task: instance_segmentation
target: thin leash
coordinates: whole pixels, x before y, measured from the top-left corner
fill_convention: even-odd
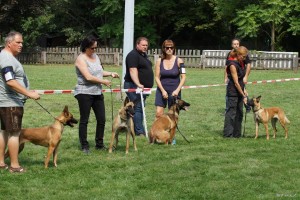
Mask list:
[[[50,116],[64,125],[65,125],[65,124],[55,117],[44,107],[36,100],[34,100],[41,108],[47,112]]]
[[[110,87],[111,101],[111,121],[112,119],[111,123],[112,123],[111,129],[113,132],[113,123],[114,117],[113,102],[113,96],[112,87],[110,84],[109,89]],[[112,83],[113,78],[112,76],[111,81]]]
[[[245,135],[246,119],[247,113],[248,112],[245,112],[244,126],[243,134],[242,137],[246,136]]]
[[[186,142],[191,143],[184,135],[185,134],[182,134],[180,130],[176,121],[177,120],[174,120],[176,127],[181,136],[183,137]],[[173,97],[173,103],[177,104],[176,103],[176,97]],[[173,112],[175,113],[175,109]]]
[[[113,132],[113,126],[114,114],[113,99],[113,94],[112,87],[110,84],[109,89],[110,87],[111,101],[111,114],[112,130]],[[123,102],[122,90],[121,86],[122,87],[121,81],[120,77],[116,77],[119,78],[120,82],[120,86],[121,100]],[[113,78],[112,76],[111,81],[112,83]]]

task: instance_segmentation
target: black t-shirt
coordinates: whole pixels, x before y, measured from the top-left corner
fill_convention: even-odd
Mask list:
[[[138,77],[141,84],[144,85],[145,88],[152,88],[154,83],[154,75],[151,61],[148,59],[147,54],[138,52],[135,48],[134,50],[130,51],[126,57],[126,73],[124,77],[124,80],[127,82],[133,82],[130,75],[129,70],[129,68],[137,68],[138,72]]]

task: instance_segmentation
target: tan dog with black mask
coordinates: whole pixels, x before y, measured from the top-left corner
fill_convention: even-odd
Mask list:
[[[269,140],[268,122],[271,121],[274,133],[272,138],[276,138],[276,134],[277,130],[276,127],[276,123],[278,120],[285,131],[285,139],[289,138],[288,137],[288,129],[286,125],[290,123],[290,122],[286,116],[282,108],[277,107],[263,108],[261,106],[260,102],[261,96],[258,96],[258,97],[250,99],[247,104],[252,107],[253,112],[254,114],[254,118],[256,126],[256,132],[255,139],[259,138],[258,137],[258,129],[259,123],[261,123],[265,126],[267,140]]]
[[[125,98],[124,104],[119,111],[117,116],[114,118],[112,130],[112,135],[109,148],[109,153],[112,153],[112,151],[114,144],[114,140],[116,140],[115,148],[117,147],[118,143],[118,136],[120,132],[125,131],[127,132],[126,137],[126,153],[127,155],[129,151],[130,135],[133,139],[133,143],[135,151],[137,151],[137,148],[135,139],[135,135],[133,117],[135,113],[134,108],[134,103],[129,101],[128,97]]]
[[[43,146],[48,148],[48,152],[46,158],[44,162],[45,166],[45,168],[48,168],[48,164],[51,156],[53,153],[53,162],[55,167],[57,167],[57,161],[58,147],[60,143],[62,136],[63,130],[66,125],[71,127],[75,126],[72,124],[77,124],[78,122],[69,111],[67,106],[65,106],[64,109],[60,115],[56,117],[54,123],[48,126],[41,127],[35,128],[28,128],[22,129],[19,138],[19,153],[24,149],[25,143],[26,142],[30,142],[36,145],[38,145]],[[5,154],[5,158],[9,156],[9,153],[8,150]]]

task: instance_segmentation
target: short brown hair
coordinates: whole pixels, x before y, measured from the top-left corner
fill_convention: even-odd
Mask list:
[[[145,37],[138,37],[136,41],[136,45],[137,45],[143,40],[147,41],[148,43],[148,39]]]

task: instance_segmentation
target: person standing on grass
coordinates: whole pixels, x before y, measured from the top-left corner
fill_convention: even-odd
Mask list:
[[[140,88],[143,92],[144,88],[152,88],[154,83],[154,75],[151,62],[148,58],[147,54],[148,46],[148,39],[144,37],[139,37],[136,41],[136,48],[129,52],[126,58],[126,73],[124,77],[124,89],[135,89]],[[143,125],[143,110],[141,101],[135,101],[137,102],[134,107],[135,111],[134,118],[133,117],[135,134],[138,136],[145,136],[145,128]],[[134,101],[140,99],[140,94],[136,94],[135,92],[126,92],[127,95],[130,101]],[[144,105],[148,95],[143,94]]]
[[[241,46],[231,51],[229,59],[227,62],[227,76],[229,80],[227,87],[227,92],[226,94],[228,98],[228,109],[225,115],[224,127],[223,134],[224,137],[233,137],[237,138],[241,137],[241,130],[243,115],[243,104],[247,104],[247,94],[245,89],[245,85],[243,80],[245,76],[246,72],[245,62],[244,62],[247,56],[248,52],[247,47]]]
[[[162,45],[162,56],[157,61],[155,67],[155,79],[157,86],[155,101],[156,111],[156,119],[164,114],[164,109],[168,104],[169,109],[174,102],[174,98],[178,98],[181,99],[181,89],[185,82],[186,78],[186,74],[184,65],[183,60],[175,55],[176,50],[175,43],[171,40],[165,40]],[[175,137],[172,142],[173,146],[176,143]]]
[[[78,102],[80,115],[79,132],[79,139],[83,153],[89,154],[89,144],[87,140],[87,127],[89,120],[90,112],[92,108],[96,117],[96,123],[95,146],[96,150],[106,150],[104,143],[105,115],[104,97],[102,93],[102,85],[110,86],[112,81],[108,80],[102,78],[110,76],[113,78],[118,78],[119,76],[117,73],[104,71],[99,58],[95,51],[97,47],[97,39],[93,36],[88,36],[82,41],[81,46],[81,54],[77,57],[75,62],[77,79],[77,84],[74,91],[74,95]]]
[[[5,41],[5,46],[0,55],[0,74],[1,72],[0,81],[0,118],[1,122],[0,141],[0,169],[8,169],[8,165],[4,163],[4,158],[6,146],[8,147],[10,159],[10,166],[9,171],[12,173],[22,173],[26,171],[23,167],[20,166],[18,158],[19,144],[19,137],[22,125],[22,119],[24,111],[24,105],[27,98],[38,100],[40,97],[37,92],[29,90],[29,83],[21,63],[15,58],[22,51],[23,43],[23,38],[21,33],[13,31],[7,34]]]
[[[244,64],[246,68],[246,73],[244,78],[243,81],[246,82],[248,81],[248,77],[250,73],[251,67],[251,61],[248,55],[247,56],[245,60],[244,59]],[[226,62],[230,57],[230,54],[232,51],[240,46],[240,40],[237,38],[233,38],[235,39],[232,39],[231,45],[232,49],[228,54],[226,58]],[[227,65],[225,65],[224,76],[224,83],[227,84],[228,84],[229,79],[227,77]],[[226,104],[225,112],[226,112],[228,108],[227,95],[225,98],[226,102],[225,104]]]

